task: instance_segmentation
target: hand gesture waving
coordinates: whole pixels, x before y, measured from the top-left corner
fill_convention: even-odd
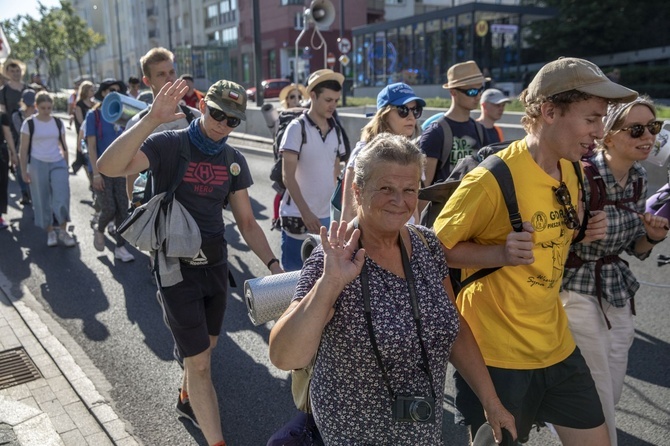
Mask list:
[[[352,232],[348,240],[346,237],[348,226],[347,222],[340,222],[332,221],[329,234],[324,226],[320,227],[320,234],[322,246],[324,253],[324,269],[323,278],[343,289],[347,284],[355,279],[360,273],[364,264],[365,256],[364,249],[358,249],[358,243],[360,235],[360,231],[356,229]]]
[[[184,113],[176,111],[180,102],[188,90],[188,86],[184,80],[178,80],[173,83],[169,82],[164,85],[154,99],[150,111],[147,115],[150,119],[159,123],[168,123],[185,117]]]

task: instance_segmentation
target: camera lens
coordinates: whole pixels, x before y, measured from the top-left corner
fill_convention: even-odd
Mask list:
[[[426,401],[412,401],[409,407],[409,412],[410,416],[414,421],[419,422],[425,422],[431,419],[433,411],[432,406]]]

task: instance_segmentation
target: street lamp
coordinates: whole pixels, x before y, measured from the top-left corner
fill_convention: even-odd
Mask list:
[[[119,50],[119,58],[121,78],[120,80],[123,81],[125,78],[124,74],[123,61],[123,56],[121,39],[120,26],[119,14],[118,5],[118,0],[115,0],[115,10],[117,30],[117,38]]]

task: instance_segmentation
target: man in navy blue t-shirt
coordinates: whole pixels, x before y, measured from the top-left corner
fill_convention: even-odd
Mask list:
[[[424,184],[427,186],[444,180],[448,177],[451,170],[461,158],[475,153],[480,148],[489,144],[482,126],[470,117],[470,112],[478,108],[480,95],[484,89],[484,83],[490,79],[484,77],[476,63],[473,60],[453,65],[448,71],[448,83],[442,86],[450,92],[452,100],[450,107],[443,117],[430,124],[423,132],[419,141],[419,147],[427,156],[425,168],[425,179]],[[445,120],[453,135],[452,146],[448,151],[448,159],[443,159],[443,146],[445,142],[444,121]]]
[[[179,258],[183,280],[171,286],[162,286],[158,282],[160,299],[169,326],[180,354],[184,357],[184,386],[199,425],[209,445],[224,445],[217,399],[211,380],[211,353],[215,346],[221,329],[226,305],[228,272],[224,222],[222,212],[226,202],[230,203],[237,227],[245,241],[273,274],[283,272],[253,214],[247,189],[253,182],[245,159],[239,152],[226,144],[227,137],[245,116],[247,99],[245,91],[239,84],[224,80],[217,81],[198,104],[202,116],[191,122],[188,129],[152,134],[159,125],[183,118],[185,114],[175,111],[179,102],[189,89],[183,80],[166,83],[156,96],[150,111],[134,126],[115,141],[98,161],[98,168],[103,174],[111,176],[126,176],[151,168],[156,184],[156,192],[165,191],[177,174],[181,135],[187,131],[192,150],[187,171],[175,192],[175,198],[191,215],[198,225],[202,239],[201,251],[192,259]],[[234,158],[228,166],[226,152],[234,150]]]

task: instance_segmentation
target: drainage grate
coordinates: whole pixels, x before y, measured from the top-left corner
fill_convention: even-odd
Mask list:
[[[41,378],[41,375],[37,368],[26,352],[23,348],[17,348],[0,352],[0,390],[32,381]]]

